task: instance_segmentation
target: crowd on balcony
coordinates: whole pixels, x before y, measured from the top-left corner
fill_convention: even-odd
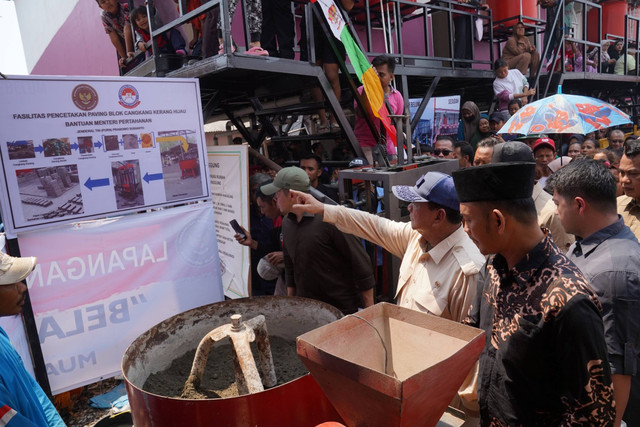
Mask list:
[[[542,46],[536,46],[527,32],[528,26],[523,22],[518,22],[513,26],[512,34],[502,48],[502,59],[506,60],[509,69],[518,69],[522,74],[533,76],[541,66],[547,73],[555,63],[554,71],[579,72],[598,72],[616,74],[635,74],[636,60],[634,52],[630,52],[622,39],[604,40],[601,46],[594,46],[572,38],[571,2],[567,2],[565,17],[553,27],[553,20],[559,4],[557,0],[544,0],[539,3],[546,12],[547,20],[544,41],[551,43],[545,58],[541,58]],[[252,0],[247,3],[246,23],[250,36],[249,44],[243,53],[251,55],[271,56],[294,59],[296,41],[300,48],[300,60],[308,60],[305,14],[301,10],[300,40],[295,41],[296,23],[289,0],[278,0],[268,1]],[[151,52],[149,28],[145,5],[130,11],[127,3],[116,0],[96,0],[102,11],[102,21],[105,29],[118,54],[121,67],[125,67],[134,56],[140,59],[142,52]],[[217,11],[212,10],[189,21],[189,31],[174,29],[159,36],[157,42],[161,53],[188,55],[194,58],[210,56],[224,52],[221,23]],[[472,27],[472,15],[452,13],[455,29],[453,53],[454,58],[466,61],[455,62],[456,68],[468,68],[472,67],[474,35],[468,29]],[[332,55],[331,46],[323,42],[326,38],[314,16],[314,36],[317,57],[329,77],[338,73],[326,59]],[[453,10],[468,11],[481,14],[487,6],[483,0],[457,0]],[[202,5],[203,0],[187,0],[184,14]],[[352,0],[343,1],[339,3],[347,13],[358,3]],[[234,0],[229,2],[229,22],[233,20],[238,2]],[[153,10],[152,27],[158,29],[162,24],[157,11]],[[190,34],[188,45],[182,37]],[[565,40],[564,45],[559,43],[564,34]],[[554,52],[563,45],[563,52]],[[554,54],[558,57],[558,61],[552,61]],[[175,8],[180,0],[173,0]],[[236,43],[232,41],[234,53],[236,49]]]
[[[585,54],[583,50],[585,45],[576,41],[565,39],[564,55],[560,55],[556,63],[555,71],[578,72],[598,72],[621,75],[626,74],[635,74],[636,58],[625,49],[623,40],[603,40],[601,46],[588,47]],[[541,63],[539,51],[531,42],[529,37],[525,35],[526,28],[523,22],[517,22],[513,28],[513,36],[508,39],[502,51],[502,57],[507,63],[509,69],[518,69],[521,74],[533,76],[537,71]],[[545,71],[551,71],[553,61],[550,56],[545,65]]]

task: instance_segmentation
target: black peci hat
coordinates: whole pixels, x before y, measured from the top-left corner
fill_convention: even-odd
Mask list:
[[[499,144],[494,147],[491,163],[523,162],[533,162],[534,160],[532,149],[524,143],[519,141],[506,141],[506,142]]]
[[[531,198],[533,190],[535,171],[535,162],[510,162],[504,163],[490,164],[467,168],[454,171],[452,175],[460,203],[480,201],[486,201],[509,200]]]

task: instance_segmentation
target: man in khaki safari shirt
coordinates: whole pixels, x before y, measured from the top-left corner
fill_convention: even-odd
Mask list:
[[[459,206],[452,177],[438,172],[429,172],[418,180],[415,186],[395,186],[391,189],[397,198],[409,203],[410,223],[398,222],[365,212],[340,206],[324,205],[305,193],[295,192],[299,202],[291,208],[296,211],[323,215],[323,221],[333,224],[343,232],[350,233],[381,246],[394,255],[402,259],[396,295],[398,305],[460,322],[464,319],[475,294],[478,274],[486,260],[462,228]]]

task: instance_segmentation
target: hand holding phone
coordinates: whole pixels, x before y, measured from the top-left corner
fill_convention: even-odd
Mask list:
[[[236,233],[242,236],[243,239],[246,239],[246,235],[243,229],[238,223],[235,219],[234,219],[230,221],[230,224]]]

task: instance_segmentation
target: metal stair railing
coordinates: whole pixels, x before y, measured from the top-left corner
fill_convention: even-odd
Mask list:
[[[540,65],[532,80],[532,87],[538,88],[545,60],[549,67],[548,77],[544,86],[543,90],[538,90],[534,99],[540,99],[549,95],[550,91],[554,90],[558,84],[562,84],[566,72],[564,63],[566,42],[579,44],[582,53],[583,69],[586,72],[587,47],[590,46],[595,48],[602,49],[601,39],[602,31],[602,6],[590,0],[575,0],[574,4],[582,5],[582,38],[572,37],[563,23],[559,26],[560,21],[565,14],[565,5],[564,1],[559,1],[557,10],[553,20],[553,30],[543,43],[544,48],[541,57]],[[587,35],[588,31],[587,7],[598,10],[598,24],[596,41],[590,41]],[[547,54],[548,56],[551,48],[553,54],[550,61],[546,61]],[[601,67],[601,62],[599,59],[597,67],[598,72],[602,72]],[[626,18],[625,23],[625,33],[628,20]],[[555,41],[554,46],[550,43]],[[553,32],[557,34],[555,38]]]
[[[552,41],[559,47],[553,51],[551,66],[549,73],[549,77],[544,91],[537,90],[535,97],[535,99],[540,99],[546,97],[549,89],[553,74],[554,74],[558,58],[561,51],[564,51],[564,25],[559,29],[557,28],[560,16],[564,16],[564,1],[560,0],[553,22],[552,29],[549,34],[549,37],[545,37],[543,53],[542,53],[539,67],[534,76],[532,88],[538,88],[540,81],[541,72],[550,50],[555,48],[555,46],[551,46]],[[561,74],[564,67],[561,67]]]

